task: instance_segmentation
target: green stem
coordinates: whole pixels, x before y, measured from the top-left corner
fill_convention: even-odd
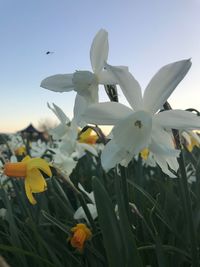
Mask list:
[[[190,240],[192,261],[192,265],[193,267],[197,267],[199,266],[198,249],[196,235],[196,230],[195,230],[193,217],[191,200],[190,193],[188,186],[187,176],[185,166],[184,160],[183,153],[181,149],[181,143],[179,133],[177,130],[172,129],[172,133],[173,133],[176,145],[176,148],[181,150],[180,156],[178,159],[181,176],[180,179],[181,190],[181,194],[183,199],[183,206],[188,228],[188,232]],[[168,102],[167,101],[164,105],[164,109],[168,110],[172,109]]]
[[[57,177],[59,178],[66,184],[71,188],[78,198],[83,209],[92,228],[95,233],[97,230],[96,225],[93,219],[89,210],[86,202],[81,192],[76,188],[72,182],[69,177],[66,176],[66,175],[56,168],[55,169],[57,173]]]
[[[121,167],[120,169],[121,173],[121,184],[122,192],[124,200],[124,202],[126,210],[127,215],[130,220],[130,216],[129,201],[129,196],[128,192],[127,179],[127,169],[125,167]]]
[[[193,267],[197,267],[199,266],[198,251],[196,235],[196,231],[195,230],[193,217],[191,200],[190,193],[189,191],[187,177],[185,168],[184,159],[182,151],[181,150],[180,156],[178,159],[180,170],[181,175],[180,180],[184,193],[185,202],[184,200],[185,206],[185,213],[187,217],[188,231],[190,239],[191,247],[192,265]]]

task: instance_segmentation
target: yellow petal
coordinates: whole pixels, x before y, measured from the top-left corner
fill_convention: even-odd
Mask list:
[[[39,158],[34,158],[30,159],[30,160],[27,165],[27,171],[28,171],[32,170],[36,168],[36,169],[40,169],[41,170],[45,173],[50,177],[52,176],[52,173],[48,163],[43,159]]]
[[[31,204],[35,205],[37,203],[34,197],[33,197],[30,185],[27,181],[26,179],[25,181],[25,190],[27,197],[29,200]]]
[[[25,162],[25,163],[29,161],[31,158],[31,157],[27,155],[28,156],[25,156],[21,162]]]
[[[38,193],[43,192],[47,189],[47,185],[45,180],[40,171],[36,169],[32,169],[27,172],[27,176],[25,180],[25,181],[29,186],[30,187],[32,192],[34,193]]]

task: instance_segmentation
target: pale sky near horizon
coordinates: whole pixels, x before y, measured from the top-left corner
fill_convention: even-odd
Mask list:
[[[24,128],[31,122],[37,127],[40,121],[47,120],[57,120],[47,106],[47,102],[56,104],[62,108],[71,119],[72,117],[75,93],[57,93],[46,90],[40,87],[41,80],[50,75],[61,73],[71,73],[77,70],[91,70],[89,55],[90,46],[93,38],[100,28],[106,29],[109,34],[109,55],[108,62],[113,65],[127,65],[134,76],[144,88],[152,77],[163,65],[186,58],[191,58],[193,63],[190,71],[171,96],[169,100],[173,108],[187,109],[192,107],[200,110],[200,0],[104,0],[19,0],[0,0],[0,88],[1,92],[0,113],[0,132],[13,132]],[[101,92],[100,97],[101,102],[106,100],[105,94]],[[53,54],[46,55],[46,51],[53,51]],[[125,100],[120,93],[122,103]]]

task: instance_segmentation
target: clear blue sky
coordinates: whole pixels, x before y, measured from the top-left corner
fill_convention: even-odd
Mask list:
[[[0,132],[11,132],[26,127],[31,121],[36,127],[39,121],[48,118],[55,118],[51,111],[47,108],[46,102],[53,102],[62,108],[71,118],[75,93],[65,93],[61,94],[48,91],[40,87],[41,80],[47,76],[59,73],[69,73],[78,70],[90,69],[89,51],[92,39],[100,28],[106,29],[109,34],[109,64],[128,65],[132,73],[144,88],[154,73],[162,66],[171,62],[187,58],[192,58],[193,65],[189,73],[170,98],[171,105],[175,108],[183,108],[193,107],[200,110],[200,0],[103,0],[99,1],[95,0],[0,0],[0,88],[1,92],[0,109]],[[55,51],[53,55],[46,55],[45,51]],[[101,100],[105,100],[105,96],[101,93]]]

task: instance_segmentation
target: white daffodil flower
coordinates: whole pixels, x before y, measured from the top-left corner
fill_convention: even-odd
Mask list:
[[[38,140],[31,143],[30,151],[31,157],[42,157],[45,152],[49,147],[48,144],[40,140]]]
[[[11,150],[14,156],[16,150],[21,147],[24,146],[24,142],[20,134],[18,133],[14,133],[16,134],[10,134],[9,137],[8,143],[9,147]]]
[[[89,193],[85,190],[81,184],[79,183],[78,185],[79,189],[85,193],[88,197],[90,199],[91,203],[88,203],[87,206],[90,212],[93,219],[96,219],[98,215],[97,211],[96,206],[94,195],[94,193],[93,192]],[[89,222],[85,213],[82,207],[80,207],[75,211],[74,215],[74,219],[78,220],[83,219],[85,219],[89,224]]]
[[[79,159],[85,155],[86,151],[90,152],[92,155],[97,156],[97,150],[91,145],[83,143],[79,143],[77,139],[78,137],[78,127],[75,120],[70,121],[63,111],[56,105],[54,103],[52,108],[48,103],[48,107],[52,110],[59,120],[60,124],[53,129],[49,130],[49,132],[55,140],[59,141],[56,149],[51,149],[55,153],[53,156],[53,165],[69,176],[75,167]]]
[[[58,169],[64,173],[68,178],[70,174],[71,174],[73,170],[76,166],[78,162],[76,161],[70,156],[66,154],[61,153],[58,149],[57,153],[55,149],[55,154],[53,158],[53,163],[52,163],[55,168]]]
[[[92,69],[93,72],[84,70],[85,71],[77,71],[71,74],[59,74],[48,77],[44,79],[41,83],[41,87],[57,92],[67,92],[73,90],[77,92],[74,109],[74,116],[79,124],[79,119],[82,114],[89,104],[98,102],[98,84],[115,84],[112,74],[104,69],[105,63],[108,57],[108,48],[109,50],[108,41],[108,33],[104,29],[100,29],[94,38],[90,50],[90,57]]]
[[[126,164],[144,148],[148,148],[151,152],[155,154],[155,159],[164,171],[168,173],[168,164],[175,172],[179,166],[176,160],[175,160],[179,153],[174,147],[173,141],[170,132],[171,129],[183,130],[200,129],[200,118],[188,111],[176,110],[169,110],[157,113],[162,107],[176,87],[184,77],[191,66],[191,60],[184,60],[169,64],[161,68],[150,81],[142,96],[141,88],[139,84],[132,75],[132,74],[125,69],[120,69],[106,64],[106,69],[111,72],[120,86],[131,108],[119,103],[114,102],[94,104],[89,107],[83,116],[85,121],[89,123],[104,125],[114,125],[112,132],[112,140],[106,145],[101,157],[103,168],[107,171],[126,158]]]
[[[49,132],[53,137],[55,139],[60,139],[61,141],[59,145],[59,149],[60,149],[62,153],[70,155],[79,159],[80,158],[84,155],[85,155],[85,151],[87,151],[96,156],[98,155],[95,147],[91,145],[84,143],[79,143],[77,139],[78,137],[78,127],[75,120],[70,121],[69,119],[62,110],[62,109],[57,106],[54,103],[52,108],[48,103],[48,106],[54,113],[57,117],[59,119],[60,123],[58,126],[53,129],[49,130]]]

